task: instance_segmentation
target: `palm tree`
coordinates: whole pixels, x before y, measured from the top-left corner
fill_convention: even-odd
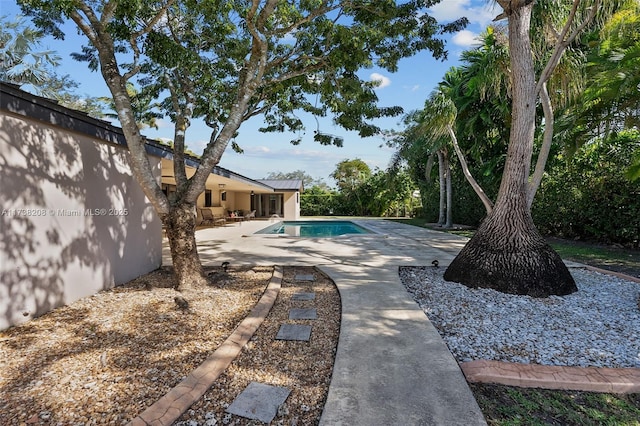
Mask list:
[[[536,174],[544,169],[545,159],[538,161],[533,181],[530,174],[536,126],[536,111],[539,99],[545,109],[545,120],[552,117],[546,86],[567,49],[594,19],[597,13],[609,13],[618,5],[614,0],[603,4],[598,0],[574,0],[570,3],[558,0],[542,2],[527,0],[496,0],[504,12],[496,18],[508,20],[511,93],[512,105],[510,135],[506,161],[499,192],[493,209],[480,226],[474,236],[464,247],[445,272],[444,279],[462,283],[470,287],[489,287],[503,292],[543,297],[553,294],[568,294],[577,290],[574,280],[559,256],[546,242],[536,229],[531,216],[531,202],[537,188]],[[549,38],[549,50],[534,50],[531,38],[532,18],[549,17],[543,20],[547,31],[535,33],[538,39]],[[546,125],[545,143],[550,144],[554,126]],[[539,73],[534,60],[540,60]]]
[[[629,2],[612,16],[601,29],[592,32],[583,43],[585,48],[588,61],[585,67],[585,89],[570,107],[570,111],[562,122],[565,137],[574,140],[581,144],[597,137],[605,137],[614,132],[620,131],[626,128],[640,127],[640,53],[640,2],[634,0]]]
[[[44,36],[43,32],[35,29],[28,25],[22,16],[18,16],[12,21],[8,21],[6,17],[0,17],[0,80],[18,85],[21,89],[37,95],[53,99],[65,107],[85,112],[94,117],[100,118],[104,116],[102,112],[104,105],[99,99],[88,96],[82,97],[72,92],[79,86],[69,75],[59,76],[54,69],[59,65],[61,58],[55,51],[47,49],[40,49],[41,41]]]
[[[449,159],[449,153],[446,140],[443,136],[436,136],[428,131],[425,125],[426,115],[424,110],[410,112],[404,118],[405,128],[403,132],[392,137],[389,144],[396,147],[396,151],[392,157],[389,174],[393,174],[400,170],[401,165],[405,160],[413,170],[423,170],[423,180],[430,185],[432,170],[436,157],[438,161],[439,207],[438,225],[449,229],[453,224],[451,165]]]
[[[465,177],[476,193],[482,202],[488,214],[490,213],[493,207],[493,203],[488,197],[472,175],[470,171],[464,155],[460,148],[454,127],[456,119],[457,110],[453,101],[445,92],[445,88],[441,86],[440,90],[433,92],[425,104],[423,118],[419,128],[424,134],[429,134],[431,138],[445,144],[445,153],[446,151],[446,142],[450,142],[453,146],[463,171]]]
[[[22,86],[29,85],[38,95],[47,96],[53,95],[47,89],[47,84],[55,74],[52,69],[59,64],[61,57],[51,50],[36,50],[40,45],[43,33],[28,26],[23,17],[19,16],[11,23],[4,17],[0,18],[0,80],[10,82]]]

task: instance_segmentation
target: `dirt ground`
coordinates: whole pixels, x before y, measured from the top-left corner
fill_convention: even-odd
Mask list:
[[[226,273],[218,268],[208,268],[210,285],[196,293],[186,294],[172,290],[172,269],[165,267],[120,286],[80,300],[19,326],[0,332],[0,425],[51,424],[78,425],[125,424],[166,393],[184,378],[224,341],[260,298],[272,276],[273,267],[231,267]],[[339,331],[340,311],[339,295],[332,281],[315,269],[307,267],[287,267],[276,304],[252,340],[210,391],[183,416],[182,420],[194,420],[196,424],[212,423],[241,425],[256,423],[226,414],[224,410],[250,381],[289,387],[292,391],[278,421],[297,421],[301,424],[312,424],[319,419],[330,381]],[[313,291],[317,295],[314,303],[319,319],[314,321],[311,342],[283,342],[273,340],[280,324],[286,322],[292,294],[298,291]],[[293,280],[295,274],[314,274],[316,281],[299,283]],[[179,307],[173,299],[183,295],[190,305],[185,309]]]

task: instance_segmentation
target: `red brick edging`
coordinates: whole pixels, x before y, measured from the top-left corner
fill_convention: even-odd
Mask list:
[[[459,363],[467,381],[474,383],[491,383],[522,387],[613,393],[640,393],[640,368],[610,368],[553,366],[515,363],[487,360],[477,360],[469,362]],[[586,265],[586,269],[639,283],[640,279],[631,276]]]
[[[494,383],[522,387],[614,393],[640,393],[640,368],[610,368],[554,366],[514,363],[485,360],[478,360],[459,364],[468,382],[476,383]]]
[[[201,398],[218,377],[223,373],[240,352],[264,320],[274,304],[281,287],[282,277],[282,267],[276,266],[270,282],[261,298],[248,315],[225,341],[199,366],[181,382],[130,422],[128,426],[144,426],[148,425],[169,426],[176,420],[194,403]]]

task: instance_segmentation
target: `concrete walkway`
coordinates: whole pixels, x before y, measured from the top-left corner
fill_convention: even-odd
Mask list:
[[[255,231],[269,225],[263,221],[254,221],[197,231],[199,254],[204,264],[218,265],[225,261],[235,264],[264,265],[317,265],[334,280],[340,292],[342,303],[342,320],[340,337],[329,394],[321,420],[322,425],[473,425],[486,423],[457,363],[433,326],[399,281],[398,267],[405,265],[430,265],[436,258],[442,266],[447,266],[464,244],[465,238],[381,220],[353,221],[377,232],[372,234],[324,239],[311,239],[253,235]],[[165,247],[165,264],[170,263]]]
[[[367,268],[339,265],[327,265],[320,268],[336,282],[342,299],[342,321],[339,341],[328,398],[319,425],[485,425],[483,416],[456,361],[433,326],[399,281],[396,267]]]

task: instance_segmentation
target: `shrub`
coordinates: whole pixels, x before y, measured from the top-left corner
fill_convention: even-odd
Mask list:
[[[548,175],[544,179],[532,209],[534,220],[541,232],[568,238],[578,238],[638,247],[640,238],[640,184],[625,177],[625,172],[631,163],[632,158],[640,153],[640,131],[624,131],[605,139],[598,139],[586,145],[567,161],[557,161],[550,167]]]

